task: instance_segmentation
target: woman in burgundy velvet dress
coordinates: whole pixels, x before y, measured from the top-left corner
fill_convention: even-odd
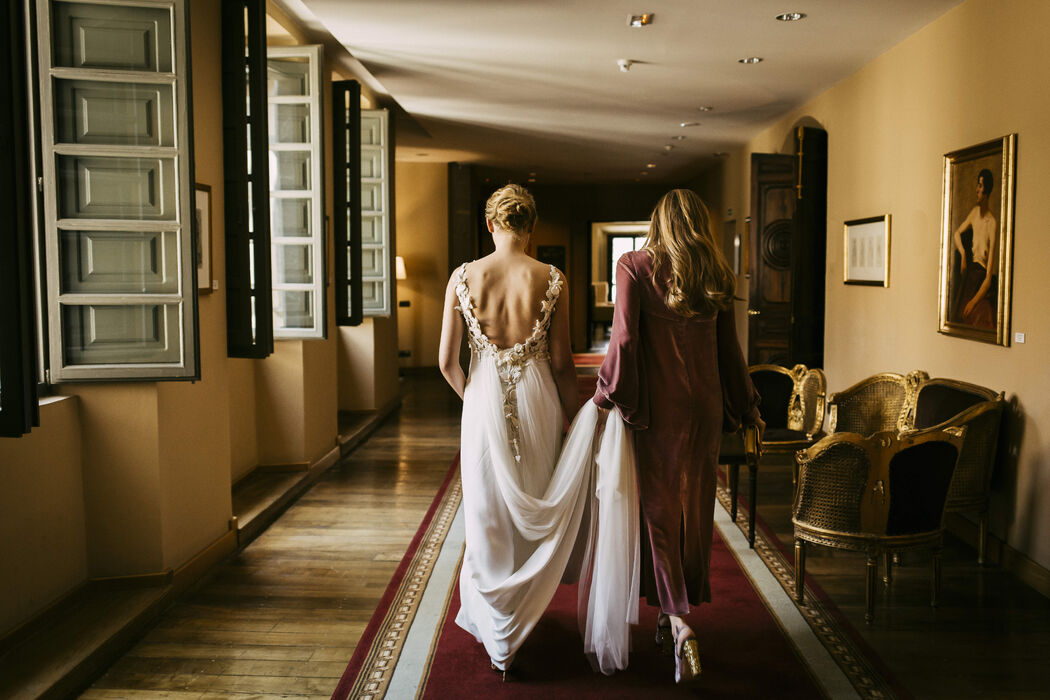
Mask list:
[[[645,526],[642,531],[642,588],[648,603],[661,606],[656,641],[668,652],[674,649],[676,682],[692,681],[701,673],[696,635],[683,619],[693,605],[710,601],[708,574],[712,536],[717,460],[722,432],[735,429],[741,422],[762,425],[757,406],[759,398],[752,385],[737,338],[732,306],[736,278],[712,236],[707,208],[695,193],[677,188],[663,196],[654,211],[644,249],[621,256],[616,269],[616,298],[611,340],[593,401],[602,408],[615,407],[633,430],[640,501]]]

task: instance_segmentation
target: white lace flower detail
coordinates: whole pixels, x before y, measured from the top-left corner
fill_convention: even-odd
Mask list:
[[[467,329],[468,341],[474,354],[478,356],[492,356],[503,391],[503,405],[509,441],[516,460],[520,462],[519,435],[520,427],[517,408],[516,387],[521,378],[524,367],[531,361],[549,359],[549,343],[548,334],[551,316],[563,285],[563,279],[554,266],[550,266],[550,277],[545,297],[540,304],[540,317],[535,321],[531,335],[524,341],[509,348],[497,348],[482,331],[466,281],[465,275],[466,263],[456,270],[457,281],[455,292],[460,303],[457,308],[463,316]]]

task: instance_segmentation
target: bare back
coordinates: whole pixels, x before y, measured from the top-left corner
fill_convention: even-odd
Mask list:
[[[475,314],[483,332],[493,344],[500,348],[509,348],[528,339],[541,313],[541,303],[545,297],[551,273],[549,266],[525,254],[506,255],[492,254],[467,265],[465,272],[466,280],[475,309]]]

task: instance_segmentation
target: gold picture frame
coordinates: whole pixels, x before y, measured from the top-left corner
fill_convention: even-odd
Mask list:
[[[887,214],[878,216],[852,220],[844,222],[844,284],[889,287],[889,277],[891,216]]]
[[[942,196],[940,276],[939,289],[939,333],[1004,346],[1010,345],[1010,325],[1016,148],[1017,134],[1011,135],[945,154]]]

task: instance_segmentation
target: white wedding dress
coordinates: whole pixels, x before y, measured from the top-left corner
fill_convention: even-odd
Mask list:
[[[576,417],[562,447],[563,414],[550,364],[548,328],[562,289],[561,274],[551,265],[549,283],[532,333],[526,341],[505,349],[497,348],[482,331],[465,281],[465,264],[456,270],[456,291],[471,350],[471,362],[464,394],[461,434],[461,468],[465,525],[465,549],[460,578],[461,607],[455,621],[484,645],[494,665],[506,669],[548,605],[561,580],[579,580],[579,621],[586,653],[604,674],[626,667],[629,648],[629,625],[637,621],[639,574],[639,515],[632,446],[626,428],[615,411],[603,411],[588,401]]]

